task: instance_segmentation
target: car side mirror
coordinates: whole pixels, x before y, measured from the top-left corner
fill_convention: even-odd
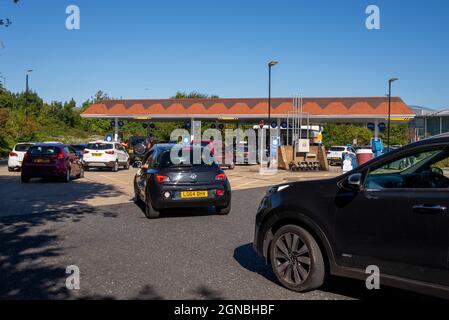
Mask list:
[[[442,176],[444,175],[444,171],[441,168],[437,167],[432,167],[431,170],[431,172],[437,175],[441,175]]]
[[[343,184],[343,186],[349,189],[354,190],[360,190],[362,187],[362,174],[360,173],[355,173],[346,178],[346,179]]]

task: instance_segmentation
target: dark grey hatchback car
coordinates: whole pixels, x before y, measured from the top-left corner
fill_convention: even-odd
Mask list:
[[[449,298],[449,135],[442,135],[406,146],[379,157],[342,176],[326,180],[291,183],[271,188],[262,201],[257,214],[254,244],[255,250],[270,263],[279,282],[289,289],[302,292],[312,290],[322,286],[328,274],[367,280],[367,267],[378,267],[381,285],[388,285],[432,295]]]
[[[185,146],[177,144],[156,144],[145,156],[142,166],[137,173],[134,180],[135,200],[139,204],[143,202],[145,206],[145,216],[150,219],[159,217],[161,210],[171,208],[206,207],[214,207],[217,214],[226,215],[231,211],[231,188],[228,180],[224,172],[214,160],[212,155],[204,148],[200,147]]]

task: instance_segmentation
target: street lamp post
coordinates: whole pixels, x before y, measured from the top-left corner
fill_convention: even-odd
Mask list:
[[[277,62],[279,61],[272,61],[268,63],[269,73],[269,80],[268,105],[268,125],[271,126],[271,68],[279,63]]]
[[[32,69],[28,69],[26,73],[26,83],[25,100],[25,115],[27,118],[28,114],[28,102],[29,84],[29,74],[34,71]]]
[[[34,71],[32,69],[28,69],[30,70],[27,70],[26,75],[26,97],[28,97],[29,87],[29,74]]]
[[[392,83],[395,81],[400,80],[397,78],[392,78],[390,79],[389,80],[389,85],[388,104],[388,127],[387,140],[388,152],[390,149],[390,142],[391,124],[391,99]]]
[[[268,93],[268,128],[266,140],[268,148],[270,155],[270,159],[271,157],[271,145],[270,141],[271,123],[271,68],[279,63],[278,62],[273,60],[268,63],[269,74]],[[263,154],[263,149],[261,145],[261,162],[262,164]],[[261,133],[262,131],[262,135],[261,142],[263,139],[263,133],[264,129],[262,127]],[[268,165],[270,165],[270,161],[268,161]]]

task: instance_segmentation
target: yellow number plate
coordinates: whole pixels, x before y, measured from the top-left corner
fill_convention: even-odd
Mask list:
[[[181,198],[207,198],[208,196],[208,191],[183,191],[185,192],[181,192]]]
[[[101,156],[103,154],[97,153],[93,153],[92,156],[97,157]]]
[[[36,159],[32,162],[37,163],[48,163],[51,162],[47,159]]]

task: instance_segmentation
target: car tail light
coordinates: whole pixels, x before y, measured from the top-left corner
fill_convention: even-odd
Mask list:
[[[17,157],[18,155],[18,154],[14,152],[10,152],[9,155],[11,157]]]
[[[30,156],[28,152],[26,153],[25,154],[23,160],[24,163],[26,161],[29,160]]]
[[[90,152],[88,150],[84,150],[83,149],[82,154],[87,154]]]
[[[57,158],[58,160],[65,159],[65,155],[64,152],[60,152],[57,156]]]
[[[221,174],[216,175],[215,180],[220,181],[226,181],[227,178],[225,174],[223,173],[219,173]]]
[[[114,155],[115,151],[113,150],[109,150],[111,151],[106,151],[105,153],[110,155]]]
[[[220,189],[219,188],[216,192],[216,195],[219,196],[223,196],[224,194],[224,190]]]
[[[165,182],[170,181],[170,178],[168,176],[156,174],[156,180],[158,183],[162,183]]]

